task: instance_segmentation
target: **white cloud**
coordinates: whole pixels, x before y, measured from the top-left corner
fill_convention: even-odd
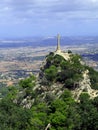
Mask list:
[[[73,20],[77,19],[84,20],[97,19],[98,17],[98,0],[4,0],[0,2],[0,15],[1,21],[5,21],[19,23],[24,22],[24,23],[28,22],[32,23],[37,22],[39,23],[40,21],[47,22],[55,20],[59,21],[69,20],[67,19],[72,20],[73,18]]]
[[[19,9],[21,12],[23,8],[23,10],[24,10],[28,9],[26,10],[31,9],[35,9],[35,10],[39,8],[39,10],[43,8],[43,9],[48,10],[50,9],[51,10],[55,7],[56,10],[57,8],[59,12],[59,9],[62,9],[64,11],[65,9],[65,11],[69,9],[69,11],[72,10],[74,11],[75,10],[86,8],[90,9],[88,8],[90,7],[91,9],[91,6],[93,10],[94,6],[96,6],[98,2],[92,6],[92,1],[95,1],[93,0],[61,0],[63,1],[59,0],[20,0],[22,1],[18,0],[3,0],[5,1],[1,2],[0,1],[1,5],[3,4],[7,6],[11,7],[16,10]]]

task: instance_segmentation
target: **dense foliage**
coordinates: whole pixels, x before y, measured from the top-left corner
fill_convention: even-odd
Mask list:
[[[56,98],[52,99],[47,97],[47,100],[44,100],[42,97],[38,96],[38,93],[34,88],[36,84],[36,78],[32,75],[29,77],[25,79],[20,81],[18,86],[17,87],[13,86],[8,88],[7,89],[6,91],[2,90],[2,99],[0,99],[0,130],[45,130],[46,127],[49,126],[48,130],[98,130],[98,97],[92,100],[86,92],[80,95],[80,102],[75,102],[71,94],[70,88],[71,89],[78,86],[77,82],[81,79],[82,79],[82,72],[87,69],[89,70],[90,77],[91,83],[93,88],[97,89],[98,83],[98,72],[94,71],[92,68],[88,67],[85,65],[81,65],[80,61],[81,57],[78,55],[74,55],[69,52],[71,56],[71,60],[67,61],[62,57],[58,55],[54,55],[52,52],[48,57],[47,55],[47,61],[45,65],[41,70],[44,74],[44,77],[47,82],[52,83],[59,82],[64,84],[65,89],[59,98]],[[28,108],[24,107],[23,101],[24,102],[28,100],[26,99],[29,99],[29,103],[33,104]],[[26,104],[24,105],[28,105],[27,101]]]
[[[88,71],[89,69],[89,74],[91,83],[91,87],[94,89],[98,89],[98,72],[96,71],[92,68],[87,66]]]
[[[45,75],[41,78],[45,77],[46,78],[45,83],[47,79],[50,82],[58,82],[63,83],[66,88],[68,88],[72,89],[78,86],[78,81],[82,79],[82,73],[85,69],[86,68],[82,65],[81,65],[80,61],[81,57],[78,55],[74,55],[70,53],[70,58],[71,56],[70,60],[66,61],[63,57],[58,55],[53,55],[55,54],[51,53],[47,56],[46,61],[46,63],[43,69],[42,70],[44,74]]]
[[[72,89],[76,89],[74,88],[79,87],[79,80],[80,82],[83,78],[83,74],[85,70],[89,70],[89,75],[91,83],[91,87],[94,89],[98,89],[98,72],[96,72],[93,68],[89,67],[84,64],[81,64],[82,60],[82,57],[80,55],[76,54],[74,54],[70,53],[70,60],[66,61],[62,56],[58,55],[54,55],[54,53],[50,53],[46,58],[46,63],[42,69],[41,69],[44,75],[40,78],[45,79],[44,82],[49,82],[46,84],[53,82],[51,83],[58,82],[63,83],[65,88]]]
[[[56,99],[52,101],[49,105],[44,101],[40,102],[40,99],[35,100],[35,101],[31,108],[30,109],[24,108],[18,104],[14,103],[13,101],[16,97],[17,93],[18,89],[17,91],[14,87],[12,87],[9,92],[7,96],[0,101],[0,130],[45,130],[45,129],[49,123],[52,126],[48,129],[51,130],[87,130],[91,129],[94,130],[98,130],[98,97],[93,100],[90,100],[88,95],[86,94],[82,94],[80,97],[80,103],[75,102],[71,95],[70,91],[66,89],[59,99]]]

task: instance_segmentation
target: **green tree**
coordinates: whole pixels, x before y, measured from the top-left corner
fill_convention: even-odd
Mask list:
[[[45,74],[46,78],[50,81],[55,81],[56,80],[57,72],[57,68],[53,65],[50,66],[50,67],[45,70]]]

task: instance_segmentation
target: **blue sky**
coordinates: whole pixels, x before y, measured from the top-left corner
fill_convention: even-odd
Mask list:
[[[53,36],[59,33],[62,35],[67,36],[90,35],[98,35],[98,0],[1,0],[0,3],[0,38],[3,37],[19,37],[38,36]]]

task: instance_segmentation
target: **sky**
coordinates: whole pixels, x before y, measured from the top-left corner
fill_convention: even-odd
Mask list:
[[[97,36],[98,34],[98,0],[1,0],[0,3],[0,38],[7,37],[24,37],[43,36],[54,36],[58,33],[59,33],[64,36]]]

